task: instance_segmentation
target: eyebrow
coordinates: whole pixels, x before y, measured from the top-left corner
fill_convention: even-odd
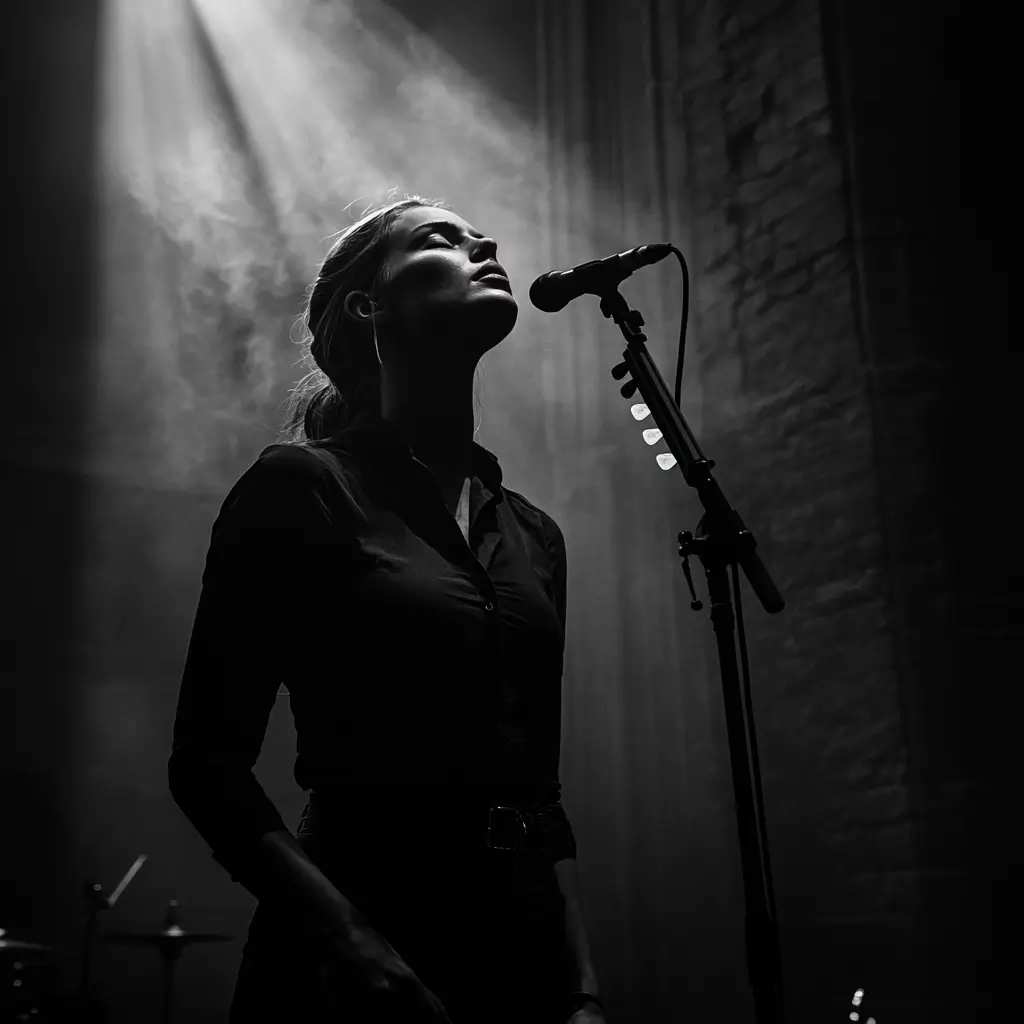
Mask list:
[[[451,229],[458,226],[446,221],[431,221],[418,226],[410,233],[410,240],[416,237],[420,232],[430,228],[445,227]],[[469,231],[469,237],[480,239],[486,236],[474,231]]]

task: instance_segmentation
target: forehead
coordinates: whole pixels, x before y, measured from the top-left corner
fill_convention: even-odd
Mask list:
[[[450,224],[466,234],[480,238],[479,232],[468,222],[456,213],[433,207],[413,207],[402,211],[392,224],[392,240],[398,246],[408,241],[418,228],[431,223],[439,223]]]

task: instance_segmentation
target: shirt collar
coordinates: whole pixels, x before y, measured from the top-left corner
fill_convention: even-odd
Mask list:
[[[323,443],[350,451],[358,458],[362,455],[369,456],[375,460],[381,459],[402,461],[414,458],[411,448],[396,427],[388,421],[382,418],[371,422],[350,427]],[[480,481],[483,491],[481,505],[493,496],[501,497],[503,475],[497,456],[474,440],[471,451],[471,474]]]

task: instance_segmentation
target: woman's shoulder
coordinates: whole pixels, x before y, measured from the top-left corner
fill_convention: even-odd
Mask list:
[[[303,443],[281,443],[267,446],[238,479],[225,498],[223,510],[258,506],[268,511],[274,507],[313,505],[320,507],[335,506],[350,496],[345,469],[329,451]]]
[[[346,466],[332,451],[315,443],[275,443],[263,449],[255,461],[244,473],[240,481],[248,478],[267,485],[290,483],[314,486],[338,480],[346,475]]]
[[[264,448],[250,468],[269,474],[280,473],[320,473],[326,468],[331,457],[324,449],[311,442],[294,442],[292,443],[275,443]]]
[[[549,543],[560,544],[564,545],[563,534],[557,522],[549,513],[527,498],[523,494],[502,485],[502,491],[507,502],[519,519],[526,522],[535,527],[538,532]]]
[[[218,583],[237,589],[241,581],[256,588],[264,587],[268,579],[281,583],[294,577],[306,554],[313,550],[340,551],[355,538],[352,508],[328,461],[299,444],[277,444],[266,447],[239,477],[224,499],[211,531],[211,544],[203,579],[204,584]]]

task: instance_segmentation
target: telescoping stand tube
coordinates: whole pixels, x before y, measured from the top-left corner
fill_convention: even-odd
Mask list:
[[[745,933],[748,971],[758,1024],[783,1024],[783,1000],[780,951],[752,710],[746,671],[741,681],[737,661],[732,586],[739,597],[737,566],[742,569],[764,609],[771,614],[781,611],[785,603],[756,552],[756,542],[710,473],[715,463],[705,458],[646,347],[642,314],[630,308],[615,286],[601,296],[601,312],[617,324],[628,342],[622,360],[671,450],[687,483],[696,490],[705,511],[695,536],[681,531],[679,552],[689,582],[688,556],[695,555],[705,568],[711,605],[710,613],[719,655],[746,905]],[[693,609],[702,607],[694,595]]]

